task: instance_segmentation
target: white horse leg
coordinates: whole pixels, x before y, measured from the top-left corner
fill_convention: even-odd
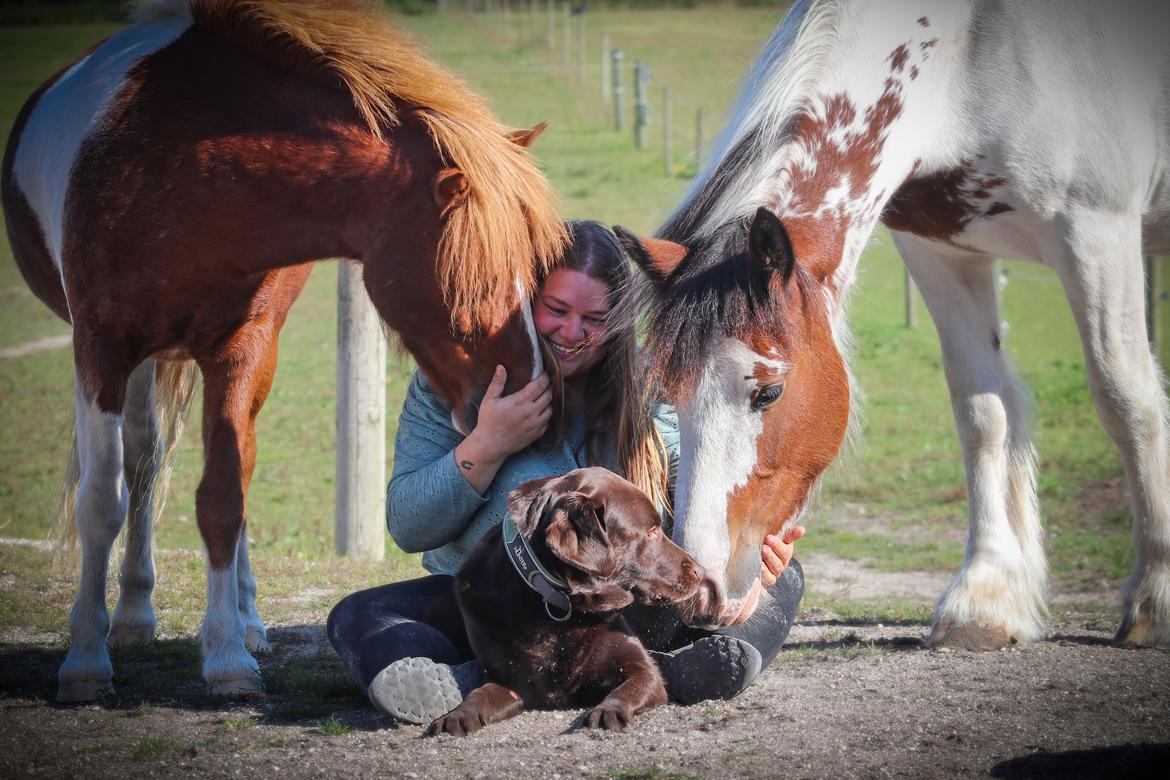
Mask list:
[[[1130,492],[1135,550],[1135,569],[1125,591],[1118,642],[1141,646],[1170,647],[1170,461],[1168,457],[1167,407],[1162,374],[1148,344],[1144,319],[1144,281],[1141,258],[1139,217],[1078,213],[1066,220],[1047,258],[1060,274],[1081,333],[1089,382],[1100,420],[1120,451]]]
[[[127,500],[123,476],[122,415],[100,411],[94,400],[86,397],[79,380],[75,392],[76,426],[81,474],[75,510],[75,521],[82,550],[82,560],[79,590],[70,617],[71,643],[65,660],[59,670],[57,700],[65,702],[93,700],[103,693],[112,691],[112,667],[106,645],[110,617],[105,602],[106,579],[111,548],[126,516]]]
[[[266,628],[256,608],[256,583],[250,565],[248,549],[247,526],[245,521],[237,551],[237,571],[239,602],[239,611],[245,627],[245,645],[250,652],[266,653],[271,651],[271,646],[267,639]]]
[[[151,600],[155,579],[152,536],[155,488],[162,458],[162,440],[155,412],[155,360],[146,360],[132,373],[128,383],[124,412],[123,440],[125,473],[129,489],[129,511],[124,554],[119,577],[120,597],[114,611],[113,622],[108,641],[111,646],[121,646],[150,641],[154,638],[156,619]]]
[[[993,258],[982,254],[941,254],[926,241],[899,232],[894,239],[923,295],[938,329],[958,436],[963,453],[969,497],[969,535],[963,567],[937,604],[930,640],[930,645],[986,649],[1040,637],[1045,616],[1046,569],[1036,497],[1034,452],[1030,441],[1027,393],[1014,374],[1001,347]]]

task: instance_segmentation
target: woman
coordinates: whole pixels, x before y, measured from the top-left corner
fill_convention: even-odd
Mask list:
[[[400,547],[409,552],[424,551],[423,564],[431,576],[354,593],[341,601],[328,616],[328,636],[346,665],[378,709],[398,719],[424,724],[454,708],[468,692],[482,683],[482,674],[467,642],[452,591],[452,576],[481,537],[504,519],[507,493],[525,481],[589,465],[607,467],[629,479],[665,509],[678,449],[677,421],[673,409],[661,403],[649,404],[633,332],[606,333],[606,318],[630,280],[629,264],[611,232],[596,222],[570,223],[571,243],[563,264],[543,281],[533,305],[534,324],[555,358],[564,389],[559,441],[550,447],[534,446],[554,418],[549,378],[542,376],[511,396],[501,395],[507,376],[499,366],[480,406],[476,427],[465,437],[452,427],[450,409],[437,397],[421,372],[413,376],[399,421],[393,471],[387,498],[388,529]],[[711,636],[685,629],[672,619],[643,631],[647,647],[682,647],[672,652],[655,652],[672,701],[683,703],[734,696],[746,687],[776,654],[787,634],[804,588],[799,564],[789,567],[793,542],[804,534],[798,527],[784,540],[769,536],[762,550],[762,577],[776,606],[745,624]]]

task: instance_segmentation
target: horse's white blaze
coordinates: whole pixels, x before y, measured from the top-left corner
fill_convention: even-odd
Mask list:
[[[128,501],[123,474],[122,418],[118,414],[101,412],[79,387],[75,390],[76,426],[81,478],[75,508],[75,518],[82,555],[82,568],[78,593],[70,617],[71,644],[66,658],[57,676],[60,684],[58,697],[63,700],[92,699],[99,692],[109,687],[112,671],[106,644],[109,627],[109,615],[105,602],[107,574],[110,552],[125,517]]]
[[[213,693],[228,693],[261,689],[258,663],[245,649],[245,626],[241,610],[238,574],[236,562],[237,555],[232,555],[233,564],[220,570],[207,565],[208,591],[208,605],[201,633],[203,653],[203,675]]]
[[[530,298],[525,293],[523,285],[517,280],[516,285],[521,304],[521,308],[526,329],[530,339],[533,357],[533,369],[531,379],[535,380],[543,373],[544,369],[538,334],[534,323]]]
[[[746,483],[757,461],[757,439],[763,431],[762,417],[750,409],[752,392],[756,389],[755,370],[759,363],[780,374],[787,370],[784,363],[772,357],[758,354],[736,339],[721,336],[721,342],[710,345],[710,353],[717,356],[705,366],[691,394],[678,406],[681,451],[676,493],[677,513],[673,539],[695,557],[711,576],[721,583],[728,598],[733,601],[745,597],[751,589],[760,567],[759,550],[752,550],[751,560],[730,562],[731,541],[728,534],[728,501],[733,491]],[[729,563],[733,566],[728,577]]]
[[[61,273],[63,247],[67,228],[65,208],[73,168],[84,141],[100,128],[103,115],[125,87],[127,73],[139,61],[176,40],[191,24],[190,19],[166,18],[149,24],[132,26],[112,36],[88,56],[74,65],[42,96],[30,114],[18,144],[14,161],[14,178],[39,222],[49,254]]]

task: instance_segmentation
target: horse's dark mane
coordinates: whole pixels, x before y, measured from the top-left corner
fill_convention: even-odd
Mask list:
[[[750,257],[746,248],[750,220],[740,220],[723,226],[688,249],[687,257],[662,285],[643,302],[650,314],[646,344],[654,380],[665,387],[690,385],[705,362],[710,337],[716,333],[743,340],[753,331],[765,333],[786,349],[797,339],[800,319],[793,317],[791,306],[817,305],[818,298],[812,278],[797,264],[787,287]]]

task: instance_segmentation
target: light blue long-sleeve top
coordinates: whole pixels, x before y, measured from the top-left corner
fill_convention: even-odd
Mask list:
[[[464,479],[456,464],[453,450],[465,437],[452,426],[451,408],[436,395],[425,376],[417,370],[406,393],[396,438],[393,469],[387,496],[387,524],[394,541],[406,552],[424,551],[423,566],[433,574],[454,574],[482,536],[501,522],[507,511],[506,494],[530,479],[561,474],[576,468],[591,465],[617,470],[616,450],[612,443],[604,449],[599,463],[586,463],[584,443],[584,418],[565,419],[563,443],[549,451],[530,447],[506,458],[483,496]],[[671,406],[659,403],[652,413],[667,450],[671,488],[677,465],[679,445],[677,415]]]

